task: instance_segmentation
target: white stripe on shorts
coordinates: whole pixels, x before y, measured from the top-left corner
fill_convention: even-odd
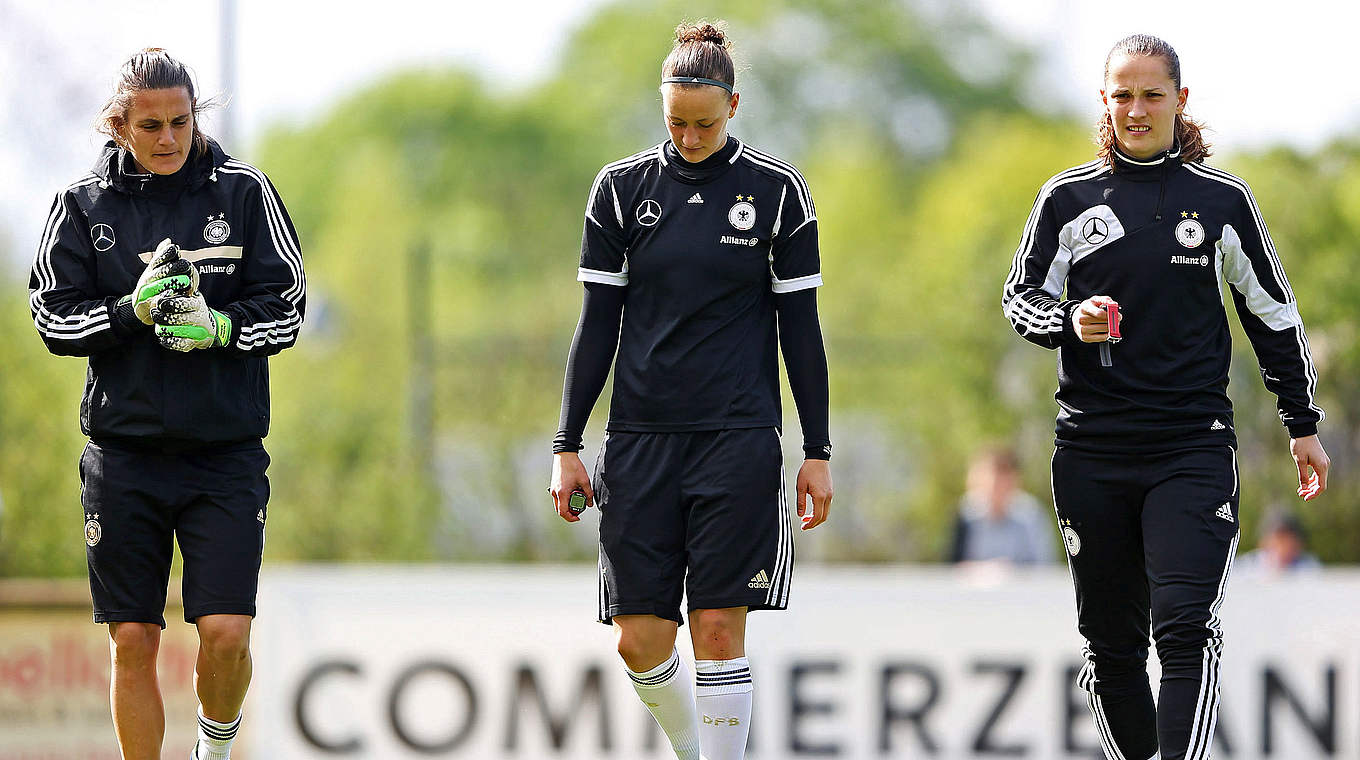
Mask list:
[[[793,547],[791,517],[787,498],[785,469],[781,460],[780,477],[778,488],[778,500],[779,542],[771,585],[766,597],[766,605],[777,608],[783,608],[787,606],[789,591],[791,585],[793,558]],[[780,439],[778,447],[782,461],[782,437],[776,429],[776,434]]]

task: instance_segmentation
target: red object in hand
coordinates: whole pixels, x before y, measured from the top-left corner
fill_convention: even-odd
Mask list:
[[[1119,328],[1119,306],[1113,302],[1105,306],[1107,317],[1108,332],[1110,340],[1118,340],[1122,338]]]

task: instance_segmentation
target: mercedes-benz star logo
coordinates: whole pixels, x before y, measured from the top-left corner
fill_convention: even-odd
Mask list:
[[[662,211],[661,205],[652,199],[646,199],[638,207],[636,213],[637,221],[644,226],[649,227],[655,226],[659,221]]]
[[[115,243],[115,236],[113,230],[108,224],[97,224],[91,228],[90,232],[94,247],[96,251],[103,252],[109,250]]]
[[[1096,245],[1104,242],[1108,236],[1108,227],[1104,220],[1097,217],[1092,217],[1083,225],[1082,232],[1084,239],[1089,243]]]

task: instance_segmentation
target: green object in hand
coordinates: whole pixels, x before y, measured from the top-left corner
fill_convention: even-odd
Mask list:
[[[151,311],[157,299],[167,294],[190,295],[197,292],[199,278],[197,270],[192,263],[180,257],[178,247],[167,238],[159,244],[148,265],[138,280],[131,295],[135,315],[145,324],[152,324]]]
[[[571,513],[575,515],[581,514],[586,508],[586,496],[584,492],[580,490],[575,490],[570,495],[568,501],[568,508]]]
[[[197,349],[225,346],[230,340],[232,325],[229,316],[208,307],[201,293],[188,296],[167,297],[158,301],[151,312],[155,326],[155,334],[159,342],[167,349],[184,352]]]
[[[142,286],[133,295],[134,308],[144,307],[148,314],[151,308],[151,301],[156,297],[168,291],[184,294],[191,292],[192,284],[191,278],[186,275],[173,275],[153,280]]]

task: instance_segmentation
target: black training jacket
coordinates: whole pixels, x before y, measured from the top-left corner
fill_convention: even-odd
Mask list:
[[[782,426],[778,352],[782,348],[805,439],[805,453],[816,458],[829,458],[826,361],[813,293],[822,283],[815,207],[806,182],[794,166],[729,136],[725,146],[697,164],[683,160],[671,140],[603,167],[592,186],[585,217],[578,281],[622,289],[622,320],[600,325],[598,334],[581,336],[592,348],[611,346],[608,355],[593,360],[615,362],[608,431],[678,432]],[[579,339],[570,358],[559,442],[579,446],[579,436],[599,389],[576,396]],[[604,374],[591,372],[603,385]]]
[[[1313,399],[1317,378],[1296,300],[1248,184],[1228,173],[1199,163],[1182,163],[1178,148],[1141,162],[1117,153],[1112,165],[1098,160],[1061,172],[1041,187],[1003,289],[1003,311],[1017,332],[1031,342],[1059,350],[1058,445],[1107,450],[1141,451],[1235,442],[1231,404],[1226,392],[1232,340],[1222,299],[1226,281],[1239,317],[1258,359],[1266,387],[1278,397],[1279,416],[1293,438],[1313,434],[1324,415]],[[1082,343],[1073,330],[1071,315],[1080,302],[1093,295],[1106,295],[1118,302],[1123,318],[1119,342]]]
[[[183,169],[171,176],[138,174],[128,152],[109,142],[92,171],[58,194],[52,206],[30,275],[30,306],[37,329],[51,353],[90,358],[80,413],[82,431],[94,439],[151,445],[228,443],[264,438],[270,424],[267,357],[295,344],[304,313],[305,283],[301,250],[289,216],[273,186],[260,170],[228,156],[211,140],[206,151],[193,150]],[[130,294],[159,242],[169,237],[200,272],[200,290],[209,305],[232,318],[232,332],[228,346],[181,353],[161,348],[150,327],[138,321],[127,304],[117,308],[118,299]]]

